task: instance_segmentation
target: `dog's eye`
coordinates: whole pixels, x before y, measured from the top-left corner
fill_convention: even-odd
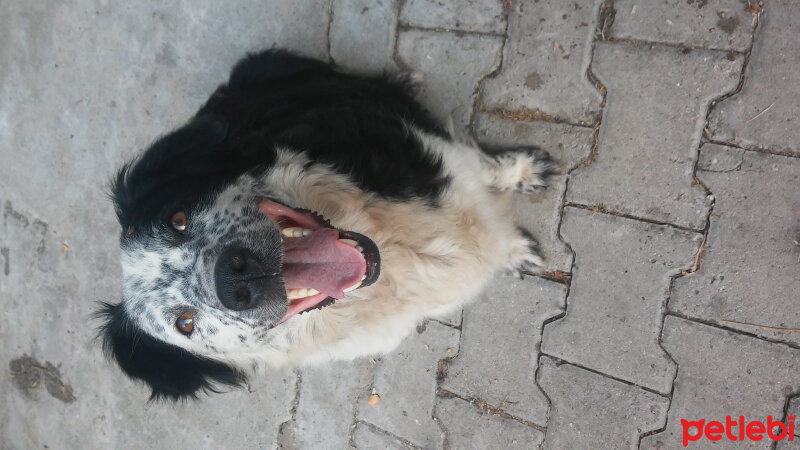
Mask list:
[[[193,329],[193,319],[191,313],[184,313],[176,320],[176,325],[179,331],[188,337],[192,333]]]
[[[182,232],[186,230],[187,226],[187,218],[185,212],[180,211],[175,213],[174,213],[172,217],[170,222],[173,229],[177,231]]]

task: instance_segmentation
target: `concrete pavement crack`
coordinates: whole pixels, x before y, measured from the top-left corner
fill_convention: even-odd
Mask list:
[[[546,427],[524,419],[509,414],[500,406],[491,405],[490,403],[485,400],[475,397],[470,397],[459,394],[440,387],[437,391],[437,397],[448,398],[457,398],[467,402],[477,409],[492,416],[512,420],[542,432],[546,432]]]

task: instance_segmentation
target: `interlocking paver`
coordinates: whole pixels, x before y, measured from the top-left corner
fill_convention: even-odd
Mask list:
[[[393,0],[334,0],[333,7],[334,12],[330,26],[330,56],[337,65],[363,73],[380,73],[395,68],[393,57],[395,31],[397,24],[397,9]]]
[[[490,411],[481,410],[468,402],[459,398],[440,398],[437,403],[435,413],[441,422],[446,434],[448,447],[455,450],[460,449],[538,449],[544,438],[543,432],[509,418],[505,418],[498,414]]]
[[[460,348],[458,356],[448,362],[446,376],[442,384],[443,388],[469,398],[479,399],[514,416],[543,426],[547,419],[548,401],[535,384],[535,376],[541,332],[544,321],[563,312],[566,288],[558,283],[534,277],[526,277],[523,281],[507,275],[492,282],[478,300],[465,308]]]
[[[569,207],[564,213],[562,235],[576,253],[565,317],[545,326],[542,345],[543,352],[663,393],[670,391],[675,365],[658,345],[658,336],[671,276],[690,266],[700,243],[701,235],[672,228]]]
[[[586,72],[591,56],[591,41],[594,34],[598,2],[568,2],[556,0],[543,0],[534,3],[521,1],[512,3],[509,13],[508,40],[503,51],[503,61],[500,71],[485,81],[482,92],[482,103],[485,108],[502,108],[513,111],[525,109],[536,111],[574,122],[594,123],[600,111],[601,95],[588,80]]]
[[[350,429],[353,424],[356,401],[361,396],[369,396],[367,387],[371,380],[369,362],[365,360],[336,362],[321,366],[304,368],[301,372],[300,387],[294,422],[285,425],[282,431],[284,440],[288,445],[283,446],[304,449],[324,449],[345,448],[349,445]]]
[[[748,422],[752,420],[766,421],[768,414],[778,421],[782,416],[786,398],[800,389],[800,350],[727,331],[668,315],[665,321],[662,341],[664,346],[676,361],[679,367],[666,428],[663,432],[645,438],[642,443],[644,448],[675,448],[682,445],[682,428],[680,419],[691,421],[702,419],[725,422],[726,415],[734,417],[744,415]],[[752,448],[754,442],[746,441],[732,442],[726,439],[717,443],[726,448]],[[707,441],[691,444],[699,448],[708,447],[712,442]]]
[[[626,45],[597,44],[592,69],[608,89],[607,102],[600,130],[597,159],[590,166],[574,171],[567,195],[568,200],[589,205],[603,204],[606,208],[623,213],[699,229],[703,229],[710,202],[702,188],[692,185],[692,174],[706,109],[712,99],[735,88],[738,81],[742,60],[740,56],[708,51],[692,51],[688,53],[669,47],[637,48]]]
[[[747,4],[741,0],[669,0],[654,2],[644,2],[632,0],[616,0],[613,5],[615,12],[611,33],[611,37],[660,42],[705,48],[744,51],[749,47],[751,35],[754,28],[754,15],[745,11]]]
[[[495,0],[453,0],[444,2],[437,0],[408,0],[402,4],[401,20],[406,24],[412,26],[430,28],[439,28],[475,32],[504,33],[506,23],[503,2]]]
[[[478,141],[489,151],[528,146],[537,146],[547,151],[559,165],[561,174],[553,177],[550,187],[545,192],[535,195],[515,195],[512,201],[511,210],[516,218],[516,223],[532,232],[539,242],[541,255],[545,258],[545,271],[569,271],[572,260],[572,253],[558,237],[558,227],[561,221],[560,213],[566,184],[567,172],[590,154],[594,139],[592,129],[561,124],[542,122],[524,122],[507,119],[492,115],[481,113],[476,116],[474,128]]]
[[[694,275],[676,280],[669,307],[686,315],[712,321],[750,333],[800,344],[800,334],[721,322],[725,320],[783,328],[800,328],[800,311],[797,307],[800,288],[800,232],[797,221],[800,208],[800,159],[752,152],[710,144],[702,146],[698,176],[714,195],[716,199],[701,267]]]
[[[776,450],[800,450],[800,440],[796,437],[793,441],[783,440],[777,443]]]
[[[417,445],[428,448],[441,447],[443,438],[441,429],[432,416],[437,380],[438,362],[443,358],[457,354],[459,335],[458,330],[433,321],[428,321],[417,328],[416,333],[405,340],[399,348],[382,357],[376,366],[373,386],[376,393],[380,395],[381,401],[377,405],[369,406],[367,396],[358,401],[358,417],[363,420],[404,438]]]
[[[668,399],[636,387],[600,375],[570,364],[559,364],[553,359],[543,356],[540,361],[538,381],[552,402],[552,406],[544,446],[550,449],[575,448],[636,448],[641,434],[663,427],[667,415]]]
[[[795,124],[800,113],[800,73],[797,69],[797,62],[800,58],[800,3],[794,0],[771,0],[766,2],[746,73],[742,91],[720,103],[710,116],[709,124],[715,139],[750,147],[764,148],[797,156],[800,155],[800,128]]]
[[[788,410],[788,416],[795,416],[795,435],[800,436],[800,396],[795,396],[790,402]]]
[[[425,75],[419,98],[438,118],[446,123],[452,118],[456,126],[465,127],[470,122],[474,95],[480,80],[494,69],[499,62],[502,39],[498,37],[479,35],[468,35],[458,36],[452,33],[430,31],[408,30],[401,33],[398,38],[398,58],[406,69]]]
[[[356,449],[370,450],[375,449],[398,450],[405,450],[414,449],[415,447],[408,445],[402,441],[372,429],[363,423],[358,423],[354,431],[354,444]]]

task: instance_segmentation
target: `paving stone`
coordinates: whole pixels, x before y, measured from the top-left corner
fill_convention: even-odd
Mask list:
[[[337,65],[363,73],[383,73],[390,69],[397,69],[393,59],[393,51],[395,42],[397,18],[397,7],[394,0],[334,0],[332,21],[330,27],[330,55]]]
[[[560,168],[562,174],[554,177],[548,190],[536,195],[514,195],[511,208],[517,223],[532,232],[539,242],[541,254],[545,257],[545,270],[552,272],[557,270],[569,272],[572,261],[572,253],[563,243],[558,236],[558,227],[561,220],[560,213],[568,171],[577,165],[582,159],[590,155],[593,142],[593,129],[545,122],[521,122],[481,113],[476,115],[474,128],[477,139],[487,151],[499,150],[527,146],[537,146],[549,152]]]
[[[800,450],[800,440],[797,436],[793,441],[783,440],[777,443],[776,450]]]
[[[349,447],[350,429],[353,424],[356,402],[359,397],[368,396],[370,392],[367,388],[371,379],[370,362],[362,359],[354,361],[343,361],[302,369],[301,376],[299,398],[294,421],[283,427],[279,442],[283,441],[282,448],[317,449],[340,449]]]
[[[707,211],[711,202],[701,188],[693,185],[692,174],[706,109],[712,99],[736,87],[742,59],[738,55],[730,60],[720,52],[696,51],[685,54],[674,48],[662,47],[639,49],[626,45],[598,44],[595,53],[594,71],[608,89],[606,110],[600,130],[597,159],[586,168],[580,168],[573,173],[567,197],[570,201],[591,205],[602,204],[605,208],[631,215],[699,229],[704,228]]]
[[[636,387],[600,375],[570,364],[559,364],[551,358],[544,356],[540,359],[539,383],[552,401],[552,406],[544,446],[551,449],[576,448],[636,448],[641,434],[664,427],[669,403],[668,399]]]
[[[499,277],[490,284],[478,300],[465,308],[459,355],[446,363],[446,376],[442,384],[443,388],[467,398],[484,401],[494,408],[500,409],[515,417],[544,426],[547,419],[548,401],[534,382],[543,322],[563,312],[566,293],[566,288],[561,284],[535,277],[527,277],[521,280],[511,276]]]
[[[712,112],[709,119],[709,125],[714,134],[714,139],[749,147],[763,148],[796,156],[800,155],[800,128],[797,124],[797,119],[800,115],[800,92],[797,88],[800,83],[800,73],[797,69],[797,62],[800,58],[800,3],[793,0],[772,0],[766,2],[748,66],[746,70],[744,83],[741,92],[721,102]]]
[[[601,95],[589,81],[586,74],[591,56],[591,47],[599,2],[567,2],[556,0],[542,0],[534,3],[521,1],[512,2],[509,13],[508,38],[503,54],[502,65],[498,73],[484,81],[481,100],[484,108],[501,108],[524,115],[539,112],[574,122],[594,123],[600,112]]]
[[[439,28],[455,30],[495,33],[504,33],[506,23],[503,2],[495,0],[455,0],[444,2],[436,0],[409,0],[402,5],[401,20],[409,26],[431,28]]]
[[[788,416],[795,416],[795,423],[794,427],[796,436],[800,437],[800,396],[795,396],[790,402],[788,410]]]
[[[682,430],[681,419],[692,421],[702,419],[725,422],[725,417],[744,415],[748,422],[754,420],[766,421],[768,414],[778,421],[782,418],[786,398],[800,389],[800,350],[731,332],[668,315],[665,320],[662,343],[678,364],[679,370],[674,383],[674,391],[666,428],[663,432],[645,438],[642,442],[642,448],[677,448],[682,446]],[[726,439],[718,443],[725,448],[752,448],[753,443],[749,441],[732,442]],[[691,444],[692,448],[708,448],[712,443],[704,439]],[[770,442],[765,442],[763,447],[767,447]]]
[[[800,230],[798,223],[800,200],[800,159],[752,152],[709,144],[702,146],[698,176],[716,197],[702,264],[696,273],[676,280],[669,305],[671,310],[766,337],[800,344],[800,334],[722,322],[726,320],[782,328],[800,328],[800,311],[797,307],[800,288]]]
[[[663,393],[669,393],[676,367],[658,344],[659,331],[671,276],[690,266],[700,243],[701,235],[672,228],[574,208],[566,208],[561,232],[576,254],[567,306],[566,316],[545,326],[543,335],[542,352]]]
[[[367,396],[359,400],[357,414],[359,418],[421,447],[429,448],[442,446],[443,438],[442,430],[432,416],[436,389],[438,363],[441,359],[457,354],[459,335],[457,330],[433,321],[428,321],[417,328],[417,333],[406,339],[398,349],[382,357],[376,366],[373,387],[376,393],[380,395],[381,401],[377,405],[369,406]]]
[[[433,112],[438,118],[446,123],[452,118],[455,125],[465,129],[471,118],[474,96],[480,80],[495,69],[499,62],[502,39],[498,37],[479,35],[460,35],[444,32],[410,30],[400,33],[398,40],[398,58],[406,69],[422,74],[424,78],[419,96],[421,102]]]
[[[359,423],[354,430],[354,444],[357,449],[371,450],[375,449],[398,450],[407,450],[417,448],[386,434],[376,431],[363,423]]]
[[[459,398],[439,398],[436,408],[436,415],[439,419],[446,433],[448,448],[453,449],[487,449],[491,448],[510,449],[538,449],[543,441],[544,433],[512,419],[506,418],[491,412],[481,410],[468,402]]]
[[[643,2],[632,0],[618,0],[614,2],[615,15],[611,32],[611,37],[677,44],[693,47],[728,50],[745,51],[749,46],[754,26],[754,15],[745,11],[747,4],[742,0],[668,0],[656,2]]]

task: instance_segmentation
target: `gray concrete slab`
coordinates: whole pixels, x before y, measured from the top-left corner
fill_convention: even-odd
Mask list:
[[[663,432],[646,437],[642,442],[642,448],[676,448],[682,446],[682,429],[681,419],[692,421],[703,419],[725,422],[727,416],[737,417],[743,414],[747,422],[757,420],[766,422],[768,414],[778,421],[782,417],[786,398],[800,390],[800,349],[772,343],[668,315],[665,321],[663,335],[663,345],[679,366],[666,428]],[[722,444],[726,448],[754,448],[751,440],[735,441],[726,438],[716,444]],[[719,448],[704,437],[690,445],[694,448]],[[763,449],[772,442],[764,442]]]
[[[800,73],[795,69],[800,56],[800,3],[792,0],[773,0],[766,3],[754,44],[742,91],[720,103],[712,112],[709,119],[709,125],[716,140],[734,143],[741,146],[766,149],[800,157],[800,127],[796,124],[800,113]]]
[[[440,448],[443,441],[443,432],[432,414],[434,405],[439,360],[458,354],[459,331],[434,321],[427,321],[396,350],[382,357],[376,365],[373,386],[374,391],[382,398],[378,404],[369,406],[367,397],[359,399],[357,417],[397,436],[401,436],[417,446],[428,448]]]
[[[556,0],[545,0],[538,2],[512,2],[509,12],[508,39],[503,52],[503,61],[499,71],[487,79],[483,85],[481,99],[483,107],[503,109],[514,115],[533,115],[541,113],[572,122],[593,123],[597,120],[600,109],[601,95],[588,80],[586,73],[591,56],[591,42],[594,31],[599,2],[567,2]]]
[[[436,0],[407,0],[402,5],[401,20],[406,26],[429,28],[442,28],[450,30],[468,31],[490,33],[501,33],[505,32],[506,20],[503,2],[495,0],[455,0],[444,2]]]
[[[556,360],[543,356],[540,362],[539,383],[548,395],[552,403],[544,447],[550,449],[575,448],[637,448],[640,436],[663,426],[666,419],[669,399],[570,364],[559,364]]]
[[[676,280],[669,305],[671,310],[764,337],[800,344],[800,333],[767,329],[763,327],[800,328],[800,311],[797,307],[800,288],[800,232],[797,213],[800,209],[800,159],[757,153],[726,147],[707,144],[702,147],[698,176],[716,198],[702,262],[697,273]],[[742,322],[750,325],[731,323]]]
[[[665,394],[669,392],[676,367],[659,345],[658,339],[663,310],[671,277],[690,265],[700,243],[701,235],[672,228],[574,208],[566,208],[561,233],[576,253],[567,305],[566,316],[545,326],[542,344],[543,352]]]
[[[800,439],[795,438],[793,441],[783,440],[777,443],[776,450],[796,450],[800,449]]]
[[[445,363],[446,374],[441,387],[467,398],[480,400],[515,417],[544,426],[547,420],[548,400],[534,382],[542,327],[545,321],[563,312],[566,289],[563,285],[536,277],[526,277],[522,281],[510,275],[498,279],[488,286],[479,300],[465,308],[459,355]]]
[[[350,444],[351,430],[354,425],[356,402],[360,398],[371,394],[372,364],[367,360],[337,362],[326,365],[303,368],[300,372],[299,392],[297,393],[294,419],[282,425],[278,442],[281,448],[320,449],[347,448]]]
[[[581,204],[598,205],[622,213],[702,230],[711,201],[699,186],[693,186],[692,175],[706,108],[712,99],[734,89],[738,81],[742,60],[740,56],[704,51],[693,51],[687,54],[670,47],[640,49],[625,45],[597,44],[593,69],[608,90],[607,103],[599,136],[597,159],[590,166],[574,171],[567,199]]]
[[[548,152],[558,164],[561,173],[553,178],[550,186],[546,191],[533,195],[515,195],[511,208],[516,219],[516,223],[532,232],[539,241],[541,254],[545,259],[545,270],[549,272],[561,271],[569,272],[572,261],[572,251],[558,238],[558,228],[561,221],[562,201],[567,184],[567,173],[582,160],[590,155],[594,138],[592,129],[590,128],[543,122],[525,122],[512,120],[498,116],[481,113],[476,116],[474,127],[476,137],[483,147],[490,151],[529,146],[537,146]]]
[[[414,449],[419,448],[411,445],[384,432],[378,431],[363,423],[358,423],[354,430],[354,447],[358,449],[362,449],[366,450],[373,449],[402,450]]]
[[[402,31],[398,38],[397,58],[402,68],[423,75],[424,79],[419,98],[431,111],[437,117],[445,123],[453,122],[460,130],[466,129],[471,119],[475,93],[481,80],[499,65],[502,37],[479,35],[468,35],[459,36],[449,33],[433,31],[412,30]]]
[[[800,437],[800,394],[799,396],[795,396],[791,399],[787,410],[787,414],[789,418],[794,417],[794,431],[796,436]]]
[[[331,20],[329,33],[330,45],[330,57],[338,66],[361,73],[374,73],[379,74],[397,69],[393,58],[396,35],[398,0],[334,0],[333,5],[334,13]]]
[[[437,403],[435,414],[440,420],[446,435],[446,444],[449,449],[473,449],[477,450],[493,448],[510,449],[539,449],[545,434],[536,429],[492,411],[458,398],[440,398]]]
[[[745,51],[749,46],[755,22],[755,15],[745,11],[748,3],[742,0],[669,0],[658,2],[644,2],[632,0],[616,0],[613,6],[615,13],[610,35],[614,38],[631,39],[675,44],[685,46],[726,50]]]

